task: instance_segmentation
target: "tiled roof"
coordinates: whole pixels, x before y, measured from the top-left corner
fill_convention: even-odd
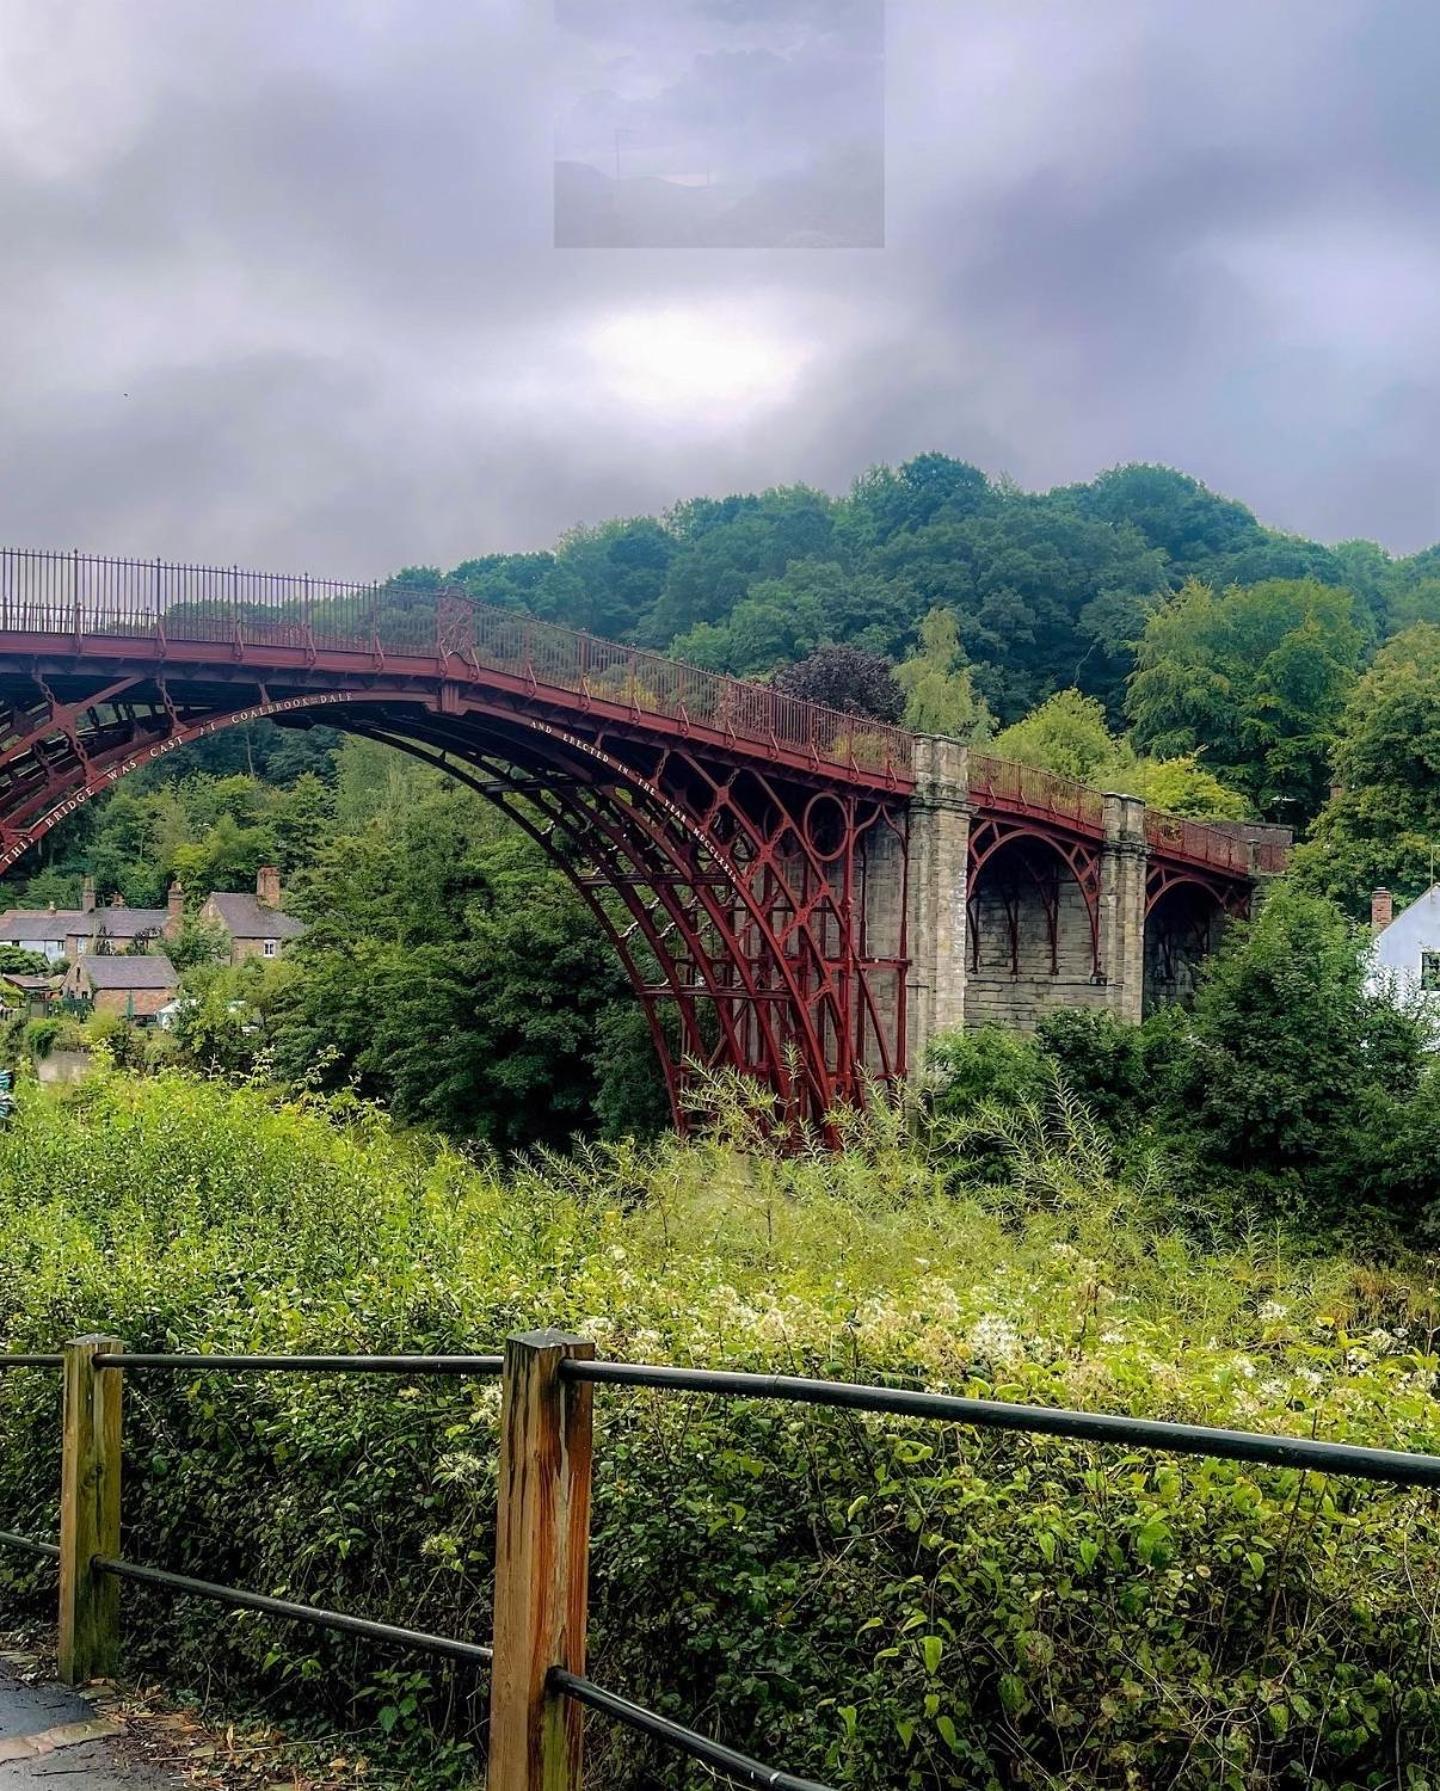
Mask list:
[[[160,955],[100,955],[86,957],[80,961],[82,975],[95,989],[138,989],[175,988],[178,984],[178,974],[167,957]]]
[[[168,909],[131,908],[124,906],[111,905],[96,908],[91,915],[78,917],[81,921],[90,920],[96,933],[118,938],[132,938],[141,933],[162,931],[168,917]],[[89,930],[81,925],[67,929],[72,933]]]
[[[231,937],[241,939],[272,939],[283,940],[297,938],[306,930],[302,922],[278,910],[262,904],[255,895],[229,892],[213,892],[209,899]]]
[[[88,917],[80,911],[17,910],[6,911],[0,918],[0,942],[21,943],[34,940],[63,939],[67,933],[78,929],[72,923],[82,922]]]
[[[131,939],[142,933],[162,931],[168,917],[168,910],[109,905],[91,910],[10,910],[0,916],[0,942],[22,943],[28,940],[63,939],[68,936],[105,934],[113,938]]]

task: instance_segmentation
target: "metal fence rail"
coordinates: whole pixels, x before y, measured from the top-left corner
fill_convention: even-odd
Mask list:
[[[581,1791],[579,1708],[588,1708],[757,1791],[828,1791],[822,1784],[775,1768],[596,1684],[584,1674],[591,1454],[591,1397],[596,1386],[779,1401],[1359,1478],[1403,1488],[1440,1488],[1440,1456],[1100,1413],[1077,1412],[860,1383],[599,1360],[584,1340],[546,1331],[511,1338],[500,1355],[262,1355],[125,1353],[114,1338],[79,1338],[60,1353],[0,1355],[0,1370],[63,1369],[65,1386],[60,1541],[55,1543],[0,1530],[0,1546],[60,1564],[61,1674],[75,1683],[114,1666],[119,1609],[105,1589],[127,1582],[493,1669],[491,1713],[492,1783],[497,1791]],[[504,1377],[494,1645],[449,1637],[217,1583],[124,1558],[119,1549],[120,1389],[123,1374],[130,1373],[336,1373]]]
[[[90,1565],[95,1572],[184,1595],[194,1596],[232,1608],[249,1610],[339,1633],[395,1644],[470,1664],[488,1666],[494,1658],[490,1647],[249,1591],[118,1558],[94,1556]]]
[[[1440,1487],[1440,1457],[1301,1438],[1290,1438],[1112,1414],[1095,1414],[895,1388],[803,1378],[591,1360],[564,1362],[560,1371],[563,1379],[752,1399],[768,1399],[1102,1443],[1290,1468],[1299,1468],[1418,1487]]]
[[[497,606],[480,603],[444,581],[408,575],[368,583],[256,572],[247,569],[6,548],[0,550],[0,635],[58,637],[80,652],[87,643],[154,643],[162,653],[171,642],[212,643],[232,652],[250,647],[416,659],[443,666],[447,678],[478,678],[487,671],[595,702],[606,702],[757,746],[805,755],[816,763],[909,780],[914,774],[914,736],[909,730],[790,697],[771,687],[736,679]],[[974,752],[968,760],[971,796],[1097,833],[1103,826],[1103,794],[1073,778]],[[1285,848],[1267,843],[1255,849],[1222,828],[1147,809],[1147,836],[1154,848],[1239,875],[1284,868]]]

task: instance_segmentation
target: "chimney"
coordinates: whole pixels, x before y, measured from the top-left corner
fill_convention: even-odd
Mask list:
[[[182,885],[176,880],[172,880],[167,893],[167,914],[163,929],[164,936],[170,941],[178,936],[184,915],[184,893]]]
[[[279,869],[272,865],[264,865],[257,870],[256,895],[260,903],[270,908],[279,909],[281,899]]]
[[[1393,919],[1393,901],[1390,890],[1381,886],[1373,891],[1371,901],[1371,922],[1372,932],[1378,933],[1390,925]]]
[[[93,875],[86,875],[83,882],[81,905],[82,913],[92,913],[96,905],[96,887]]]

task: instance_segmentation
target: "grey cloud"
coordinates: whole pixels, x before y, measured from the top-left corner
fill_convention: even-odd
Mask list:
[[[887,247],[884,251],[556,251],[550,248],[553,76],[544,9],[526,0],[344,0],[198,9],[167,0],[95,0],[93,7],[11,10],[0,91],[0,539],[351,572],[545,542],[574,521],[661,507],[687,494],[803,479],[839,488],[870,462],[939,447],[1035,484],[1071,480],[1132,456],[1168,460],[1249,501],[1268,520],[1329,539],[1364,533],[1409,550],[1440,537],[1440,123],[1431,99],[1440,62],[1440,14],[1429,0],[1312,4],[1117,0],[1097,7],[892,0],[887,33]],[[776,55],[776,7],[706,0],[739,49]],[[644,19],[663,29],[666,7],[615,9],[584,0],[606,54]],[[675,131],[691,123],[684,66],[650,100]],[[821,31],[840,9],[812,0],[783,14],[795,31]]]

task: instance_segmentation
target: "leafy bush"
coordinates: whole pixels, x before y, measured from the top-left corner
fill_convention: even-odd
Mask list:
[[[940,1112],[963,1116],[980,1101],[1021,1109],[1055,1079],[1109,1130],[1123,1153],[1161,1148],[1171,1164],[1171,1185],[1194,1219],[1237,1233],[1257,1220],[1282,1222],[1296,1239],[1341,1238],[1370,1256],[1440,1236],[1440,1067],[1431,1049],[1433,1025],[1429,1015],[1369,986],[1368,936],[1325,899],[1279,884],[1251,922],[1233,925],[1206,968],[1192,1010],[1168,1007],[1137,1028],[1096,1012],[1058,1011],[1044,1018],[1032,1039],[991,1027],[939,1040],[931,1052]]]
[[[350,1107],[348,1115],[170,1074],[139,1080],[105,1071],[61,1097],[30,1089],[0,1147],[0,1336],[12,1350],[111,1328],[134,1350],[479,1350],[541,1322],[577,1328],[614,1356],[790,1370],[1425,1449],[1438,1445],[1434,1287],[1332,1260],[1290,1264],[1253,1245],[1208,1257],[1156,1220],[1085,1129],[1045,1128],[1049,1169],[999,1209],[955,1192],[965,1173],[936,1133],[911,1144],[886,1120],[836,1158],[767,1159],[716,1144],[607,1147],[498,1174]],[[593,1596],[594,1675],[798,1772],[856,1791],[898,1787],[1330,1786],[1433,1781],[1440,1764],[1440,1699],[1429,1679],[1440,1550],[1428,1500],[1377,1485],[792,1407],[635,1392],[599,1398]],[[135,1558],[433,1630],[488,1636],[498,1412],[494,1383],[134,1374],[127,1393],[126,1551]],[[169,1678],[312,1710],[385,1737],[383,1776],[464,1772],[484,1690],[465,1671],[127,1586],[128,1658]],[[0,1378],[0,1507],[7,1527],[48,1534],[55,1523],[54,1379],[19,1372]],[[596,1791],[690,1783],[679,1764],[592,1721]],[[0,1555],[9,1608],[50,1609],[49,1567]]]
[[[57,1016],[29,1019],[21,1030],[22,1047],[25,1053],[37,1060],[47,1057],[61,1040],[65,1027],[65,1021]]]

